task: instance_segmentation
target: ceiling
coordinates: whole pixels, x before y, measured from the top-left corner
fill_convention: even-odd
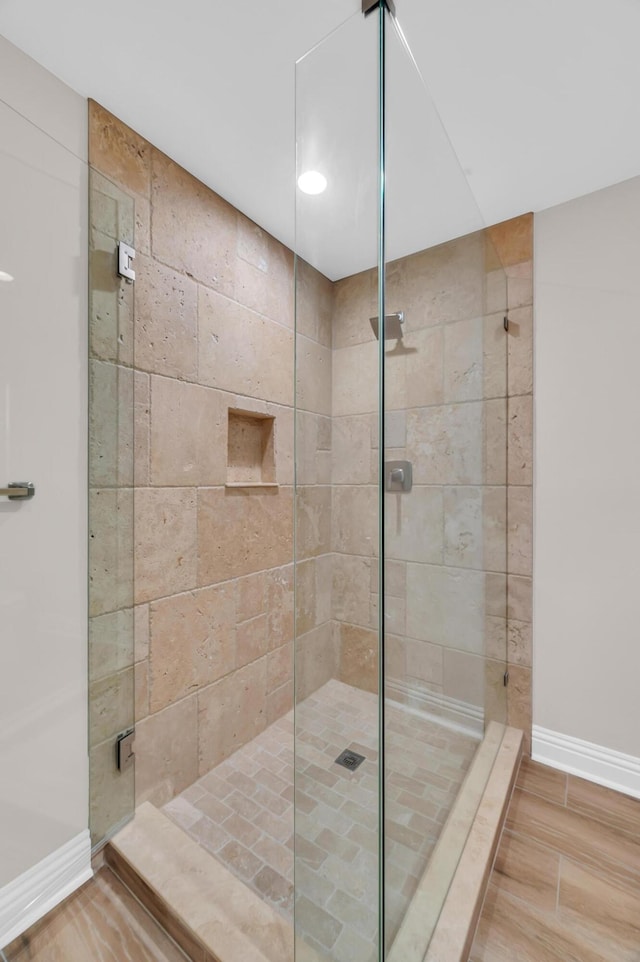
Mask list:
[[[298,163],[325,167],[329,181],[327,193],[311,199],[298,196],[297,248],[332,279],[357,271],[375,262],[376,121],[375,104],[375,17],[361,18],[359,0],[182,0],[131,0],[119,7],[88,0],[0,0],[0,32],[80,93],[96,99],[289,246],[295,244],[295,62],[333,30],[337,31],[298,65]],[[416,68],[395,33],[389,37],[388,154],[389,256],[397,256],[529,210],[540,210],[640,173],[640,56],[640,0],[396,0],[398,19],[415,58]]]

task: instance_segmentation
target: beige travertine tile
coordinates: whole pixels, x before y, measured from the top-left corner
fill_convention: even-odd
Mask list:
[[[437,324],[467,319],[482,315],[484,307],[484,232],[477,232],[401,259],[387,265],[386,276],[386,299],[388,312],[405,311],[405,330],[412,331]]]
[[[149,608],[148,604],[136,606],[134,610],[134,625],[133,623],[135,661],[137,662],[148,658],[149,652]]]
[[[316,611],[316,567],[315,558],[299,562],[296,566],[296,634],[303,634],[317,626],[318,622]]]
[[[136,261],[135,326],[135,363],[137,368],[159,374],[195,381],[197,370],[197,285],[188,277],[153,259],[138,254]]]
[[[532,624],[509,619],[507,623],[507,644],[508,642],[507,655],[510,664],[514,664],[531,667],[532,663]]]
[[[357,688],[376,693],[378,689],[378,633],[375,631],[343,623],[340,627],[340,680]]]
[[[483,657],[465,652],[444,647],[443,654],[443,690],[445,694],[469,705],[482,707],[484,705],[485,681],[483,667]]]
[[[523,730],[525,737],[525,752],[530,753],[532,714],[531,668],[518,665],[509,664],[509,682],[507,695],[508,705],[508,725]]]
[[[295,340],[296,360],[296,405],[303,410],[329,416],[332,410],[332,354],[331,349],[298,333]]]
[[[216,290],[233,297],[235,283],[237,231],[237,213],[228,203],[156,149],[152,150],[152,248],[154,257]]]
[[[134,245],[137,253],[151,256],[151,206],[148,199],[139,194],[135,194],[134,198],[135,210],[135,226]]]
[[[116,673],[132,665],[134,661],[134,625],[133,610],[130,608],[89,619],[89,679],[94,681]]]
[[[293,329],[294,301],[294,257],[290,250],[242,214],[238,212],[237,243],[237,260],[235,266],[235,279],[234,296],[235,300],[281,324]]]
[[[134,343],[134,284],[118,276],[116,263],[117,257],[115,240],[96,230],[92,230],[90,238],[89,263],[89,330],[90,356],[129,365],[133,363]],[[128,204],[128,218],[124,210],[126,205],[122,202],[118,209],[118,219],[120,224],[128,219],[133,229],[133,203]],[[123,239],[127,231],[122,230]]]
[[[268,693],[266,701],[267,707],[267,724],[271,724],[280,718],[292,709],[294,702],[294,692],[293,679],[273,691]]]
[[[403,410],[409,407],[419,407],[442,403],[444,398],[443,379],[443,332],[441,327],[433,327],[407,332],[401,344],[395,344],[385,350],[385,409],[390,410]],[[375,378],[377,373],[370,369],[370,377]]]
[[[197,518],[196,493],[190,488],[143,488],[135,491],[135,580],[136,602],[140,603],[193,588],[196,584],[197,544],[196,526]]]
[[[331,623],[325,623],[305,634],[297,636],[295,642],[295,698],[297,702],[305,698],[324,684],[330,679],[336,677],[338,673],[339,657],[339,640],[332,628]]]
[[[238,624],[236,630],[236,663],[237,667],[243,666],[266,654],[267,650],[267,615],[263,614],[252,619]]]
[[[136,723],[149,715],[149,664],[148,659],[137,663],[134,668],[135,708],[134,715]]]
[[[334,418],[348,415],[369,414],[377,410],[378,398],[378,344],[369,328],[370,340],[333,351],[332,366],[332,406]]]
[[[266,658],[261,659],[230,674],[208,687],[198,691],[198,758],[199,774],[203,775],[266,727]],[[247,712],[246,705],[252,705],[252,712]]]
[[[331,536],[332,494],[330,486],[299,486],[296,495],[296,558],[301,560],[327,553],[331,547]]]
[[[282,485],[293,485],[295,473],[294,444],[295,440],[294,410],[288,407],[268,403],[267,408],[268,417],[274,418],[274,435],[273,440],[275,464],[275,481]]]
[[[372,269],[337,281],[334,286],[334,298],[332,324],[333,330],[333,346],[335,350],[363,343],[374,339],[369,318],[378,314],[377,269]]]
[[[441,646],[400,636],[388,635],[386,639],[387,670],[389,677],[406,682],[417,682],[441,687],[443,682],[443,656],[444,650]]]
[[[137,225],[133,207],[143,200],[140,195],[133,196],[130,190],[123,191],[116,183],[99,173],[97,169],[92,168],[89,173],[90,199],[90,227],[93,231],[108,237],[115,241],[122,240],[129,244],[138,244]]]
[[[131,486],[133,482],[133,374],[131,370],[109,362],[90,360],[89,365],[89,482],[93,487],[108,486]]]
[[[523,307],[509,311],[508,355],[508,392],[510,397],[520,395],[531,394],[533,390],[533,314],[532,307]]]
[[[294,572],[293,563],[286,566],[268,571],[266,575],[267,608],[268,616],[268,640],[269,650],[273,650],[293,641],[294,627],[293,594]]]
[[[192,695],[140,721],[136,728],[136,806],[145,801],[150,801],[155,805],[162,805],[193,783],[198,776],[197,729],[197,695]]]
[[[504,619],[507,612],[507,577],[505,574],[493,572],[486,573],[485,588],[485,609],[487,616]]]
[[[508,483],[512,485],[531,485],[533,480],[533,400],[532,396],[511,397],[508,402]]]
[[[287,405],[293,404],[293,368],[294,352],[293,333],[286,328],[212,290],[200,286],[198,304],[198,378],[200,383],[228,391]]]
[[[133,664],[121,671],[92,682],[89,687],[89,743],[91,748],[108,739],[113,739],[121,731],[132,725],[134,716],[134,679]]]
[[[446,525],[448,514],[443,507],[443,489],[431,486],[414,485],[410,495],[391,493],[385,494],[385,556],[390,559],[434,564],[443,563],[443,529]]]
[[[370,625],[370,615],[371,575],[372,559],[342,554],[336,554],[332,556],[332,614],[335,619],[366,627]]]
[[[333,488],[332,507],[332,532],[331,545],[334,551],[349,554],[370,557],[378,553],[378,525],[377,488],[373,486],[337,486]]]
[[[153,376],[151,380],[151,484],[162,486],[176,486],[196,485],[211,486],[224,484],[226,479],[227,427],[227,398],[218,391],[174,379]]]
[[[507,276],[505,270],[501,267],[487,270],[485,281],[485,313],[489,314],[498,313],[505,314],[507,307]],[[496,263],[498,261],[496,253]]]
[[[370,479],[371,453],[371,421],[369,415],[334,418],[332,425],[332,481],[334,485],[343,484],[368,484]]]
[[[482,395],[485,399],[506,397],[507,392],[507,365],[508,335],[504,328],[504,321],[505,311],[495,314],[490,314],[483,319],[482,384]]]
[[[510,267],[506,269],[508,305],[510,309],[531,305],[533,301],[533,261],[529,260]]]
[[[285,564],[291,560],[293,510],[291,489],[282,487],[272,493],[218,488],[200,489],[198,496],[198,582],[203,586]]]
[[[133,492],[131,489],[92,489],[89,494],[89,535],[89,566],[90,588],[89,613],[90,617],[123,608],[131,607],[133,603],[134,572],[133,557]]]
[[[407,564],[407,635],[449,648],[456,648],[482,655],[484,648],[484,605],[485,577],[483,572],[470,569],[453,568],[431,565]]]
[[[508,487],[508,538],[507,542],[508,556],[508,568],[509,574],[531,576],[532,572],[532,491],[531,487]]]
[[[479,399],[483,397],[484,323],[482,317],[469,320],[459,321],[446,326],[444,332],[444,403],[452,403]]]
[[[500,223],[487,229],[487,235],[497,254],[503,268],[507,268],[517,264],[531,260],[533,255],[533,213],[528,213]]]
[[[237,613],[238,621],[244,621],[266,612],[266,575],[261,571],[237,580]]]
[[[484,712],[485,722],[496,722],[503,725],[507,725],[508,706],[507,693],[508,689],[504,684],[505,660],[503,651],[498,661],[490,657],[485,657],[485,666],[484,675],[485,679],[484,698]]]
[[[413,463],[413,484],[481,484],[483,480],[483,426],[484,414],[482,402],[470,402],[409,411],[407,418],[407,456]]]
[[[484,402],[483,409],[484,422],[483,426],[484,438],[484,448],[483,483],[497,485],[507,484],[507,402],[505,398],[497,398]]]
[[[444,559],[446,564],[461,567],[470,567],[494,571],[504,571],[506,562],[506,488],[470,487],[461,486],[444,488]]]
[[[150,482],[150,421],[151,407],[150,378],[148,374],[135,370],[134,375],[134,485],[139,486],[148,486]]]
[[[292,641],[282,646],[271,651],[267,655],[267,691],[270,693],[291,681],[293,676],[293,650]]]
[[[129,190],[148,197],[150,189],[150,145],[130,128],[127,127],[95,101],[89,99],[89,163],[108,177]]]
[[[520,789],[543,797],[560,805],[564,805],[566,801],[568,776],[564,773],[533,761],[526,756],[522,759],[517,782]]]
[[[150,604],[150,707],[152,712],[156,712],[200,688],[210,684],[233,669],[236,663],[236,622],[235,589],[233,584],[224,584],[167,598]]]
[[[513,575],[509,574],[507,581],[507,613],[508,617],[521,621],[532,621],[532,579],[529,577]]]
[[[334,300],[334,290],[337,286],[299,257],[296,262],[296,331],[330,348],[332,344],[332,332]]]

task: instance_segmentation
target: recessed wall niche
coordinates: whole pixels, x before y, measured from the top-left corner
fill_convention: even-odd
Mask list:
[[[276,487],[276,482],[274,446],[275,417],[237,409],[228,409],[227,487]]]

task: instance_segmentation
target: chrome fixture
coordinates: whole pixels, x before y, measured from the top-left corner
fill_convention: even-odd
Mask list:
[[[385,490],[389,492],[409,492],[412,488],[412,463],[409,461],[396,460],[385,462],[384,469]]]
[[[35,494],[35,487],[33,483],[29,482],[10,482],[6,488],[0,489],[0,496],[6,497],[10,500],[23,500],[32,498]]]
[[[135,281],[136,274],[132,267],[132,263],[136,256],[135,249],[123,242],[118,242],[118,274],[123,277],[131,281]]]
[[[385,315],[384,321],[385,333],[385,340],[395,339],[396,340],[401,340],[403,335],[402,326],[404,322],[404,313],[401,312],[392,314]],[[370,323],[376,339],[379,339],[379,318],[376,316],[370,318]]]

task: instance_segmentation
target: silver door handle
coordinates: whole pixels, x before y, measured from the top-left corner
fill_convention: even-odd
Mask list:
[[[10,482],[7,488],[0,489],[0,496],[9,498],[11,500],[22,500],[32,498],[35,494],[35,487],[33,483],[29,482]]]

